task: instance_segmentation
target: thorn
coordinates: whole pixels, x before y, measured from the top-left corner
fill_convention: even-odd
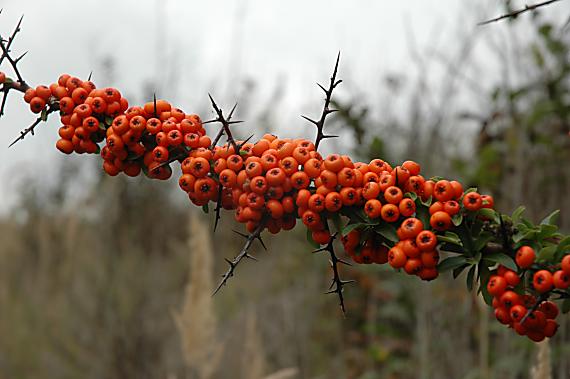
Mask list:
[[[322,135],[322,139],[336,138],[340,137],[337,135]]]
[[[343,82],[343,80],[339,80],[337,81],[333,84],[333,88],[337,88],[335,87],[337,86]]]
[[[327,115],[330,114],[335,113],[339,111],[338,109],[326,109],[325,111]]]
[[[91,81],[92,76],[93,72],[92,70],[89,75],[87,80],[90,81]]]
[[[323,90],[323,93],[324,91],[326,95],[328,92],[321,84],[317,82],[316,84]]]
[[[202,122],[202,124],[206,124],[218,122],[220,121],[217,119],[213,119],[211,120],[210,120]]]
[[[260,243],[265,251],[267,251],[268,250],[264,242],[263,243],[263,238],[262,240],[261,236],[257,236],[257,238],[256,238]]]
[[[228,121],[231,120],[232,117],[234,112],[237,107],[238,104],[237,101],[231,110],[227,118]]]
[[[227,124],[229,125],[242,123],[245,122],[240,120],[238,121],[228,121]]]
[[[14,63],[15,62],[16,64],[19,63],[20,60],[25,57],[28,52],[27,50],[26,52],[25,52],[16,59],[15,59]]]
[[[248,237],[249,236],[245,234],[236,230],[231,230],[235,233],[242,237],[247,239]]]
[[[257,261],[259,260],[253,256],[249,254],[245,254],[245,257],[252,260]]]
[[[351,265],[353,264],[341,258],[337,258],[337,261],[342,264],[349,266],[353,266]]]
[[[314,125],[318,125],[318,122],[314,120],[310,119],[310,118],[303,115],[301,115],[301,117],[310,122],[314,124]]]
[[[153,101],[154,113],[154,117],[157,118],[158,118],[157,110],[157,106],[156,93],[153,93]]]

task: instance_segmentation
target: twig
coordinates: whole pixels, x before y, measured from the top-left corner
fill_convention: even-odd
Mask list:
[[[342,259],[337,256],[334,250],[334,241],[339,233],[334,233],[336,234],[332,235],[330,241],[323,247],[313,251],[313,253],[323,252],[325,251],[329,253],[330,257],[329,262],[333,271],[333,276],[329,289],[325,294],[331,294],[335,293],[338,295],[340,308],[345,316],[346,314],[345,306],[344,304],[343,287],[348,284],[356,281],[354,280],[342,280],[339,273],[338,267],[339,263],[351,266],[350,263]]]
[[[259,224],[253,232],[248,235],[239,232],[235,232],[246,239],[246,241],[240,253],[231,260],[225,259],[229,266],[228,270],[223,274],[220,282],[211,296],[215,296],[227,282],[234,274],[236,268],[242,260],[242,259],[247,258],[254,260],[257,258],[249,254],[249,250],[252,244],[255,240],[259,240],[264,248],[266,247],[261,239],[261,234],[265,227],[268,219],[266,214],[262,219]]]
[[[306,116],[302,115],[301,117],[308,121],[316,126],[317,130],[317,135],[315,141],[315,148],[318,149],[321,140],[329,138],[334,138],[339,136],[333,135],[328,135],[324,134],[324,127],[326,119],[328,115],[339,110],[336,109],[329,109],[330,104],[332,97],[333,90],[343,81],[341,80],[336,80],[336,76],[338,71],[338,67],[340,58],[340,53],[339,51],[336,61],[333,73],[330,79],[330,83],[328,89],[325,89],[321,84],[317,83],[317,84],[324,92],[326,96],[323,109],[319,120],[314,120]]]
[[[560,1],[561,0],[550,0],[530,5],[525,5],[524,8],[508,13],[486,21],[480,22],[476,25],[480,26],[485,25],[502,20],[508,18],[515,18],[519,15],[526,12],[531,11],[544,6]]]
[[[22,131],[20,131],[20,136],[15,139],[9,146],[10,147],[11,147],[19,141],[24,139],[27,134],[29,134],[34,135],[34,131],[36,126],[42,121],[46,121],[48,116],[55,111],[60,108],[56,104],[45,110],[43,111],[42,115],[35,120],[34,123],[27,128]]]
[[[23,15],[19,21],[14,31],[6,42],[0,35],[0,47],[2,50],[2,56],[0,59],[0,65],[6,57],[9,61],[17,77],[20,84],[24,84],[24,81],[16,64],[27,54],[25,53],[16,59],[14,59],[10,56],[9,51],[11,45],[15,38],[16,34],[20,31],[20,27],[23,19]]]

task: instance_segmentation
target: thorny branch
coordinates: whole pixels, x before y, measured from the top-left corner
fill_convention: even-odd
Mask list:
[[[0,57],[0,66],[6,58],[16,74],[17,80],[8,79],[7,77],[0,90],[3,95],[2,101],[0,107],[0,117],[4,116],[4,111],[6,103],[10,90],[15,90],[20,92],[24,92],[30,88],[25,82],[19,70],[17,65],[26,54],[26,53],[14,59],[10,54],[10,48],[17,34],[21,29],[21,24],[24,16],[22,16],[13,32],[7,40],[0,35],[0,49],[2,50],[2,54]]]
[[[530,5],[525,5],[524,8],[508,13],[486,21],[480,22],[476,25],[480,26],[485,25],[502,20],[508,18],[516,18],[521,14],[526,12],[535,10],[538,8],[560,1],[561,0],[550,0]]]
[[[228,116],[224,117],[222,110],[217,105],[211,95],[209,95],[212,105],[217,115],[217,118],[204,123],[218,122],[222,124],[222,125],[210,148],[212,151],[223,135],[226,134],[229,148],[230,145],[234,147],[235,153],[238,154],[243,144],[238,145],[234,139],[230,129],[230,125],[240,123],[242,121],[230,121],[237,106],[237,102],[232,108]],[[215,216],[214,231],[216,231],[219,221],[221,218],[220,214],[222,207],[222,196],[223,190],[222,186],[219,186],[215,211]],[[251,135],[246,141],[253,137]]]
[[[336,293],[339,299],[339,304],[344,316],[346,314],[343,292],[344,286],[350,283],[355,282],[354,280],[342,280],[340,276],[338,268],[339,264],[344,264],[350,266],[352,265],[350,263],[338,257],[335,252],[334,247],[334,241],[339,233],[334,233],[336,234],[332,235],[330,241],[323,247],[313,251],[313,253],[328,252],[330,256],[329,262],[331,266],[333,272],[333,276],[329,289],[325,294],[331,294]]]
[[[235,231],[238,234],[246,239],[246,241],[240,253],[231,260],[225,259],[229,266],[228,270],[222,275],[222,278],[212,295],[214,297],[234,274],[236,268],[242,260],[242,259],[246,258],[254,260],[258,260],[255,257],[249,254],[249,250],[252,244],[255,240],[259,240],[265,250],[266,248],[261,238],[261,234],[267,224],[268,218],[266,214],[262,219],[258,225],[255,230],[248,235]]]
[[[317,83],[317,84],[324,92],[326,96],[323,109],[319,120],[314,120],[306,116],[302,115],[301,117],[315,125],[317,129],[317,135],[315,141],[315,148],[318,149],[321,140],[329,138],[334,138],[339,136],[333,135],[326,135],[324,132],[324,127],[326,119],[328,115],[339,110],[329,108],[331,102],[333,91],[342,81],[336,79],[340,57],[340,53],[339,51],[336,61],[333,73],[330,79],[330,83],[328,89],[325,89],[321,84]]]

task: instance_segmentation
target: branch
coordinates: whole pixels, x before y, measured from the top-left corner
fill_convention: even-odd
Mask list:
[[[321,115],[320,119],[318,121],[302,115],[301,117],[308,121],[316,126],[317,130],[317,135],[315,141],[315,147],[317,150],[321,140],[329,138],[334,138],[339,136],[333,135],[328,135],[324,134],[324,127],[326,119],[328,115],[337,111],[336,109],[328,109],[332,98],[333,91],[343,80],[336,80],[336,76],[338,71],[338,67],[340,58],[340,53],[339,51],[336,61],[333,73],[330,79],[330,83],[328,89],[325,89],[321,84],[317,83],[317,84],[324,92],[326,96],[324,106]]]
[[[339,304],[344,316],[346,315],[345,304],[344,306],[343,288],[345,285],[356,281],[352,280],[341,280],[338,268],[338,263],[350,266],[352,265],[350,263],[342,259],[337,256],[334,250],[334,241],[339,233],[335,233],[335,234],[331,236],[331,240],[323,247],[312,252],[315,253],[327,251],[330,256],[329,262],[333,271],[333,277],[329,289],[325,294],[331,294],[336,293],[339,298]]]
[[[515,18],[521,14],[526,12],[535,10],[538,8],[560,1],[561,0],[549,0],[543,2],[531,5],[527,5],[523,8],[497,17],[486,21],[480,22],[476,25],[480,26],[485,25],[502,20],[508,18]]]
[[[8,147],[11,147],[19,141],[24,139],[27,134],[34,135],[35,127],[43,121],[47,121],[47,117],[52,113],[59,109],[59,107],[57,104],[51,105],[50,103],[50,107],[46,110],[42,111],[42,114],[36,119],[32,125],[20,132],[20,136],[15,139]]]
[[[256,258],[249,254],[249,250],[252,244],[255,240],[259,240],[263,247],[265,248],[265,244],[263,242],[261,238],[261,234],[267,224],[268,218],[266,214],[262,219],[257,227],[253,232],[248,235],[239,232],[235,232],[246,239],[244,246],[239,254],[232,259],[234,260],[225,259],[229,266],[228,270],[223,274],[220,282],[211,296],[214,296],[220,291],[222,287],[226,285],[228,280],[233,276],[236,268],[242,260],[244,258],[248,258],[256,261]]]

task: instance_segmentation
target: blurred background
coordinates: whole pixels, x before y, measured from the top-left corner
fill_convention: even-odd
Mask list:
[[[144,178],[104,177],[98,157],[64,157],[54,149],[58,124],[55,118],[37,128],[36,135],[8,149],[8,145],[33,118],[22,100],[12,95],[0,125],[0,369],[0,378],[249,378],[253,379],[318,378],[455,378],[570,378],[570,318],[561,316],[561,330],[547,343],[535,345],[495,322],[488,306],[447,275],[433,283],[423,283],[383,267],[349,267],[342,274],[358,282],[346,290],[348,316],[343,319],[336,297],[323,295],[330,277],[326,256],[312,255],[302,228],[266,240],[268,252],[255,248],[260,261],[241,264],[235,278],[214,299],[210,295],[226,265],[223,258],[235,255],[243,243],[231,230],[236,227],[229,212],[214,236],[212,217],[193,208],[175,181],[156,183]],[[323,95],[314,83],[328,81],[337,52],[341,51],[340,77],[344,80],[333,100],[340,111],[327,126],[342,138],[326,141],[323,152],[341,152],[361,161],[381,157],[392,163],[413,159],[421,163],[426,176],[439,175],[459,179],[495,196],[498,208],[507,214],[523,203],[535,221],[555,209],[562,209],[561,228],[570,233],[570,1],[562,0],[536,12],[485,26],[476,23],[525,6],[523,1],[343,1],[319,0],[145,1],[30,1],[1,0],[0,33],[6,37],[22,13],[26,16],[13,51],[29,51],[20,68],[29,84],[50,84],[63,72],[85,78],[91,73],[97,86],[116,86],[134,105],[149,101],[153,93],[207,120],[212,114],[207,97],[209,91],[226,110],[238,101],[237,117],[248,122],[234,128],[239,137],[271,131],[282,136],[314,136],[314,129],[298,116],[319,114]]]

